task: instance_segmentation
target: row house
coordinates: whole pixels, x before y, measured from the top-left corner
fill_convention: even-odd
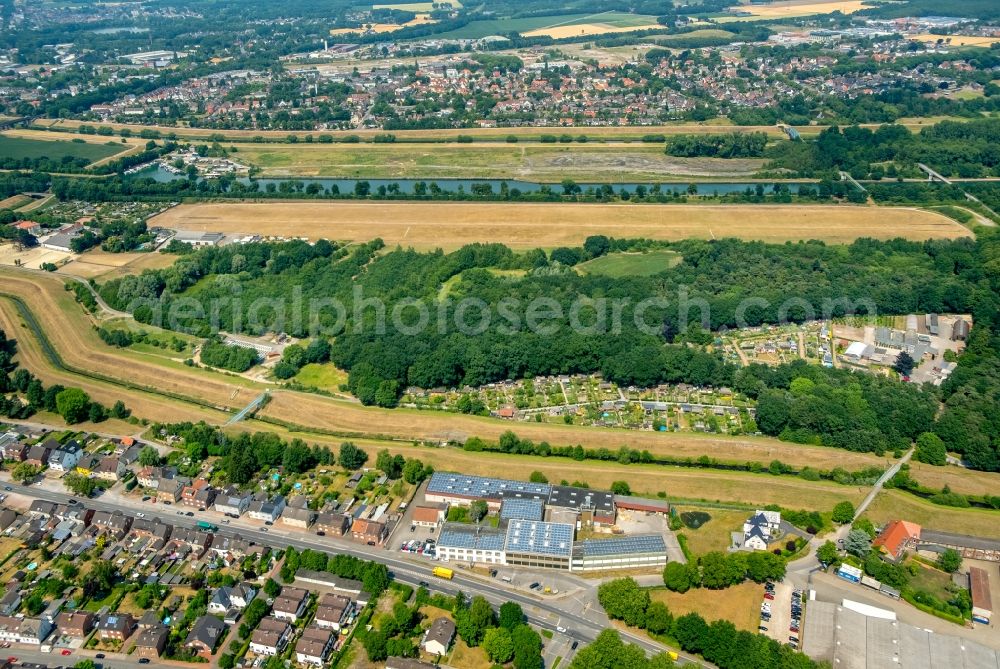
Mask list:
[[[40,646],[48,636],[52,629],[52,624],[46,619],[33,617],[19,618],[7,616],[0,616],[0,640],[15,643],[19,643],[36,646]]]
[[[277,495],[273,498],[269,498],[266,493],[257,493],[250,504],[248,510],[249,517],[258,520],[266,522],[274,522],[281,514],[285,507],[286,503],[283,496]]]
[[[209,483],[204,479],[198,479],[183,487],[180,494],[180,502],[186,506],[203,509],[206,509],[214,503],[215,497],[215,492]]]
[[[65,444],[59,445],[50,452],[49,457],[49,468],[55,471],[61,471],[63,472],[72,471],[83,454],[83,449],[75,440],[71,440]]]
[[[24,461],[27,455],[28,447],[18,437],[17,433],[12,432],[8,432],[0,435],[0,457],[4,460],[10,460],[20,462]]]
[[[101,640],[107,640],[123,642],[131,636],[137,625],[135,619],[132,615],[125,613],[106,613],[100,617],[97,626],[97,634]]]
[[[97,621],[96,617],[93,613],[80,610],[75,611],[63,612],[56,616],[55,623],[60,635],[69,637],[75,639],[85,639],[95,627]]]
[[[350,598],[333,593],[324,593],[319,601],[313,623],[322,628],[340,631],[345,622],[350,619],[354,611],[353,604]]]
[[[215,616],[205,615],[197,619],[191,629],[184,645],[194,651],[198,656],[210,661],[212,656],[228,629],[226,625]]]
[[[258,656],[273,656],[283,652],[292,635],[292,628],[285,620],[270,616],[261,620],[257,628],[253,633],[251,637],[250,649]]]
[[[245,609],[253,599],[257,592],[249,583],[241,583],[233,586],[223,586],[217,589],[208,606],[208,611],[215,614],[222,615],[235,620],[241,611]]]
[[[120,511],[109,512],[105,511],[96,511],[93,516],[91,522],[94,527],[101,531],[105,532],[117,540],[119,540],[127,534],[132,524],[132,518],[124,514]]]
[[[197,559],[205,553],[212,541],[212,534],[201,530],[175,527],[172,531],[171,538],[171,543],[181,548],[185,548],[190,550]]]
[[[272,605],[273,615],[280,619],[295,622],[303,615],[308,605],[309,599],[309,594],[307,590],[299,588],[284,587],[279,595],[274,601]]]
[[[322,512],[316,515],[315,526],[317,530],[331,535],[342,536],[350,530],[352,523],[352,518],[348,514],[329,512]]]
[[[252,494],[240,492],[235,486],[230,486],[217,495],[215,501],[215,510],[228,516],[239,517],[243,515],[248,509],[252,500]]]
[[[234,561],[238,560],[250,553],[253,548],[252,544],[238,535],[231,537],[215,534],[213,537],[210,550],[213,556],[220,558],[230,564]]]
[[[158,489],[161,479],[172,479],[176,477],[177,473],[176,467],[169,467],[147,466],[141,468],[137,473],[137,480],[139,485],[148,488]]]
[[[317,666],[323,666],[335,642],[335,636],[328,630],[319,627],[311,626],[304,629],[301,636],[295,645],[296,661],[301,664],[307,664]]]
[[[158,624],[141,630],[136,638],[135,647],[136,655],[140,658],[145,658],[151,660],[159,659],[164,651],[170,634],[169,628],[162,624]]]
[[[388,533],[387,527],[384,523],[359,518],[354,521],[351,530],[352,538],[368,545],[380,545],[385,539]]]

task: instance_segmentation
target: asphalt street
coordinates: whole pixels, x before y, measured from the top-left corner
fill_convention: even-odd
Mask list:
[[[123,512],[158,519],[162,522],[180,527],[193,528],[201,518],[219,525],[218,535],[239,536],[259,544],[281,548],[289,546],[350,555],[386,564],[395,580],[417,587],[422,581],[428,583],[433,590],[451,595],[460,591],[468,595],[481,595],[496,607],[509,600],[521,605],[530,623],[538,627],[583,643],[588,643],[609,627],[606,617],[598,611],[590,611],[602,619],[592,619],[579,614],[575,601],[534,596],[506,588],[500,583],[455,570],[454,578],[450,581],[432,577],[430,565],[415,562],[389,550],[364,546],[331,537],[321,537],[275,527],[253,527],[243,522],[226,525],[213,518],[190,517],[176,514],[180,507],[149,504],[123,497],[113,501],[99,498],[79,500],[88,507],[97,510]],[[11,493],[64,504],[79,497],[38,486],[11,485]],[[665,652],[668,648],[645,637],[619,630],[623,638],[651,653]],[[681,655],[678,663],[710,666],[698,660]],[[557,632],[557,627],[566,628],[566,633]],[[116,659],[110,666],[120,666]],[[41,653],[51,660],[53,656]]]

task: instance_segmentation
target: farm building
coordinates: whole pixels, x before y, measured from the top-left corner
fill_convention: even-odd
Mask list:
[[[660,500],[630,496],[616,495],[614,498],[616,509],[640,512],[670,514],[670,503],[664,499]]]
[[[921,527],[914,523],[898,520],[887,523],[872,544],[873,547],[879,549],[892,560],[898,560],[902,557],[906,550],[913,546],[920,539]]]

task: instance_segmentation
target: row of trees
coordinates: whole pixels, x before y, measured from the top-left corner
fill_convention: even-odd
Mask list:
[[[688,563],[670,562],[665,568],[663,574],[664,583],[669,590],[683,593],[692,588],[703,587],[710,589],[722,589],[741,583],[747,579],[760,583],[784,578],[786,566],[785,561],[781,556],[762,551],[748,553],[740,552],[733,553],[711,552],[699,557],[697,561]]]

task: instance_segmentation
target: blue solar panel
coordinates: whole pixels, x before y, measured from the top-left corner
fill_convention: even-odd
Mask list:
[[[572,554],[574,527],[568,524],[543,522],[515,519],[510,522],[507,531],[505,549],[508,553],[514,552],[526,554],[564,556],[568,557]]]
[[[544,506],[541,500],[534,499],[504,498],[500,511],[500,518],[507,520],[514,519],[533,520],[538,521],[543,519]]]
[[[667,553],[665,543],[661,535],[636,535],[638,536],[621,537],[593,540],[585,540],[579,543],[584,557],[642,554],[652,553],[659,554]]]
[[[544,484],[442,472],[435,472],[428,484],[427,493],[434,494],[453,494],[467,497],[484,498],[496,498],[506,491],[522,492],[546,497],[550,494],[551,486]]]
[[[456,548],[501,551],[504,547],[504,534],[492,528],[486,528],[454,523],[445,523],[441,531],[437,544],[439,549],[444,548]]]

